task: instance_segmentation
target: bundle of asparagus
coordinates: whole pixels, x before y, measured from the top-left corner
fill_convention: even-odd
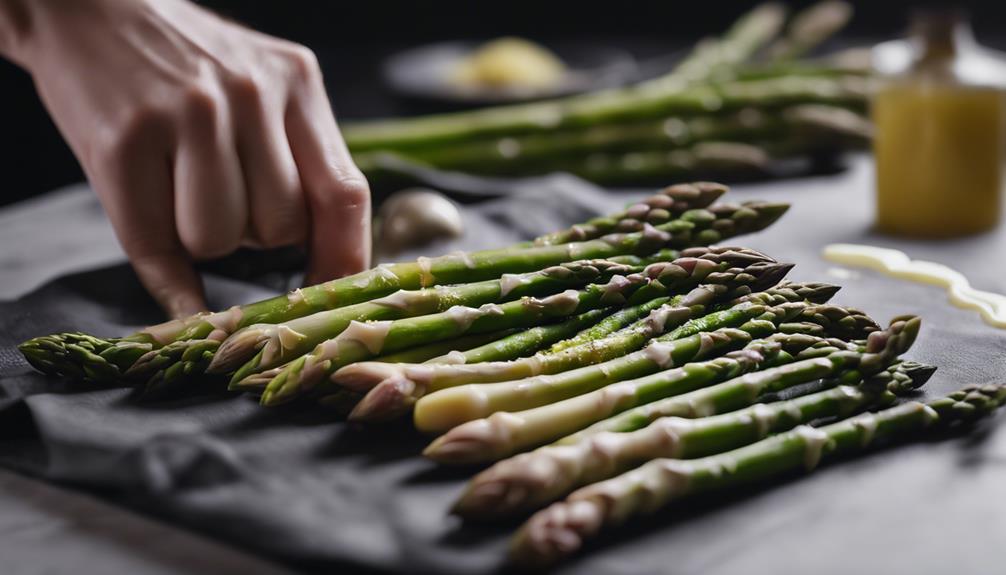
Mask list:
[[[926,404],[898,399],[923,385],[936,368],[901,359],[920,331],[919,317],[896,317],[884,328],[858,309],[830,304],[839,286],[783,279],[792,266],[747,248],[706,245],[768,227],[788,206],[755,201],[742,204],[716,203],[727,190],[720,184],[698,182],[671,186],[623,211],[503,249],[451,255],[389,265],[264,301],[151,327],[126,337],[107,339],[76,333],[39,337],[20,346],[27,359],[40,370],[92,382],[138,384],[150,392],[187,389],[191,381],[206,381],[259,395],[264,406],[305,399],[350,410],[349,419],[374,423],[410,415],[419,431],[438,434],[423,454],[442,464],[493,463],[469,482],[452,510],[460,516],[485,519],[534,513],[512,542],[514,560],[545,565],[571,554],[601,530],[690,494],[736,486],[804,467],[810,469],[832,455],[865,449],[880,439],[913,437],[923,428],[969,421],[1006,403],[1006,387],[972,387]]]
[[[561,335],[592,326],[628,302],[634,305],[695,288],[700,282],[720,286],[717,297],[732,297],[774,285],[789,268],[751,250],[699,247],[768,227],[786,211],[788,205],[754,201],[741,204],[715,203],[727,189],[713,182],[674,185],[611,216],[598,218],[509,248],[455,254],[381,266],[367,271],[258,302],[160,324],[121,338],[100,338],[89,334],[69,333],[38,337],[19,346],[28,361],[40,371],[104,383],[141,383],[152,391],[179,388],[205,374],[230,376],[234,387],[264,391],[265,404],[287,400],[347,363],[395,352],[412,352],[417,344],[476,337],[469,347],[492,341],[487,334],[525,327],[562,319],[561,325],[541,326],[542,345],[562,339]],[[594,328],[595,333],[618,329],[635,318],[623,311]],[[282,374],[271,390],[261,385]],[[460,342],[448,344],[447,351],[462,349]]]
[[[764,172],[777,159],[814,156],[864,146],[872,132],[863,112],[870,85],[867,71],[832,59],[800,60],[842,28],[852,15],[849,3],[827,0],[803,10],[788,20],[785,8],[775,3],[760,5],[741,18],[721,37],[704,39],[668,74],[627,87],[544,102],[406,119],[372,121],[346,125],[346,140],[359,166],[376,182],[387,175],[387,154],[435,167],[472,173],[524,175],[564,170],[598,182],[635,182],[713,172]]]

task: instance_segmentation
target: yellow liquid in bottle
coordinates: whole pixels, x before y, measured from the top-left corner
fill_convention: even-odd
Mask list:
[[[880,90],[873,102],[873,113],[876,130],[874,147],[877,169],[877,228],[883,232],[922,237],[948,237],[975,233],[995,227],[1000,219],[1006,132],[1006,97],[996,89],[914,81],[895,82]]]

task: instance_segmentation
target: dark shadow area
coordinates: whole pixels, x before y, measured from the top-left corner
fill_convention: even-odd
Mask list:
[[[346,422],[338,426],[331,441],[316,451],[315,455],[322,458],[334,458],[342,456],[366,456],[368,466],[376,466],[387,462],[415,456],[421,452],[430,439],[416,431],[409,418],[377,425]]]

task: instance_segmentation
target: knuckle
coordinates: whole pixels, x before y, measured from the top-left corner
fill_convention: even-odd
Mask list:
[[[212,126],[216,118],[218,112],[219,106],[217,95],[211,90],[201,86],[195,86],[186,91],[182,99],[182,115],[196,126],[207,127]]]
[[[370,188],[366,179],[361,174],[347,174],[343,173],[334,175],[327,183],[320,188],[315,196],[316,207],[323,209],[357,209],[369,205],[370,199]]]
[[[295,77],[302,79],[311,79],[320,77],[320,64],[314,51],[302,45],[294,44],[287,48],[287,55],[293,70]]]
[[[272,223],[257,226],[256,237],[264,248],[276,248],[303,244],[306,239],[306,231],[304,226],[278,225]]]
[[[179,238],[189,255],[195,259],[212,259],[224,256],[236,250],[239,244],[239,238],[232,238],[228,235],[218,233],[213,230],[199,227],[190,227],[179,230]]]
[[[264,247],[271,248],[303,244],[307,236],[307,211],[302,199],[290,197],[280,204],[264,209],[253,210],[252,224],[255,237]]]
[[[256,78],[250,75],[235,75],[228,80],[228,87],[231,97],[245,104],[257,105],[263,100],[263,90]]]

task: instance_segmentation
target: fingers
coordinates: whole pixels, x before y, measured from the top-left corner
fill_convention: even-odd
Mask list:
[[[306,283],[317,283],[363,270],[370,265],[370,194],[366,179],[356,167],[341,137],[313,54],[304,49],[297,51],[298,81],[291,96],[286,115],[287,134],[310,210],[311,232],[309,241],[310,259]]]
[[[297,169],[287,138],[283,114],[288,100],[274,91],[269,91],[246,79],[236,79],[231,82],[231,99],[237,136],[237,149],[243,171],[249,206],[249,235],[258,246],[269,248],[304,244],[308,235],[307,212]]]
[[[223,98],[218,95],[215,88],[190,90],[178,126],[178,144],[174,166],[175,214],[178,237],[190,255],[197,259],[207,259],[224,256],[238,248],[247,228],[248,212],[242,172],[237,155],[232,118]]]
[[[103,153],[85,164],[89,177],[108,214],[119,239],[142,284],[165,311],[173,317],[183,317],[205,309],[202,284],[176,232],[173,205],[171,155],[169,151],[170,137],[165,134],[167,130],[148,123],[141,128],[128,130],[116,136],[116,141],[101,146]]]

